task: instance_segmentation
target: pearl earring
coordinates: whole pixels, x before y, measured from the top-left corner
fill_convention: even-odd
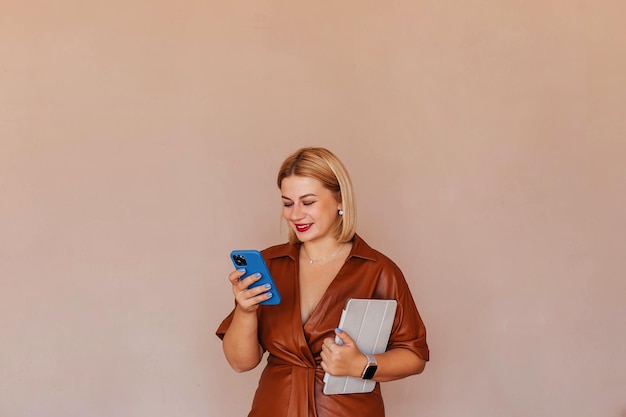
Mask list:
[[[344,211],[340,209],[338,212],[338,213],[341,217],[344,213]]]

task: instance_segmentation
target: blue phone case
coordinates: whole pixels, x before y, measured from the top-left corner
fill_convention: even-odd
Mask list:
[[[258,272],[261,273],[261,279],[250,286],[254,287],[268,283],[271,285],[271,290],[272,296],[271,298],[260,303],[262,305],[276,305],[280,303],[281,299],[279,292],[263,258],[261,253],[257,250],[233,250],[230,254],[231,260],[236,269],[244,268],[246,272],[242,278],[244,278]]]

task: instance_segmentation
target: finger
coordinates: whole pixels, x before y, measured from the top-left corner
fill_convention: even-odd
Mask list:
[[[257,273],[244,277],[246,278],[241,278],[239,282],[243,288],[250,288],[252,284],[253,284],[261,279],[262,275],[261,274],[257,272]]]
[[[245,311],[253,311],[258,308],[260,303],[269,299],[273,297],[272,291],[268,291],[255,295],[251,293],[259,291],[256,287],[251,290],[245,290],[236,296],[236,301],[237,305]]]
[[[337,346],[333,340],[329,338],[325,338],[323,344],[322,348],[323,352],[324,350],[328,352],[329,354],[333,352],[334,348]]]
[[[270,293],[271,293],[271,285],[268,283],[265,284],[247,288],[243,290],[242,289],[242,293],[246,293],[246,297],[250,298],[258,296],[263,294]]]
[[[274,295],[271,290],[271,285],[267,284],[263,285],[249,288],[244,288],[239,291],[235,291],[235,295],[237,302],[243,305],[252,305],[257,304],[270,298]]]
[[[252,287],[253,284],[261,278],[260,274],[254,274],[244,278],[241,278],[242,275],[233,273],[235,277],[231,283],[232,284],[233,292],[236,297],[240,297],[249,298],[265,291],[268,289],[257,289],[250,293],[245,292],[257,287]]]
[[[335,331],[336,336],[340,339],[343,345],[350,345],[355,344],[353,340],[349,335],[338,328],[336,328]]]
[[[334,343],[334,339],[328,337],[323,339],[322,346],[323,348],[330,349]]]
[[[268,291],[264,290],[266,291],[262,293],[253,297],[252,298],[255,304],[257,304],[267,300],[273,297],[273,295],[271,291]]]
[[[245,273],[246,272],[244,268],[240,268],[230,273],[228,278],[232,285],[235,285],[240,282],[241,278]]]

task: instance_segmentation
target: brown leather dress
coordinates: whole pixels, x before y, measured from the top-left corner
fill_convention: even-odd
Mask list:
[[[260,344],[269,354],[266,366],[260,378],[249,417],[343,417],[347,416],[372,417],[384,417],[384,407],[379,383],[372,393],[356,394],[326,395],[322,393],[324,372],[320,365],[320,353],[323,340],[327,337],[334,337],[334,330],[339,322],[343,308],[349,298],[397,299],[398,306],[388,349],[405,348],[415,353],[424,360],[429,360],[429,352],[426,340],[426,331],[406,282],[399,268],[388,258],[370,247],[357,234],[351,253],[304,325],[301,321],[299,298],[298,269],[299,245],[287,244],[270,247],[262,252],[282,297],[281,304],[276,306],[261,306],[258,311]],[[224,320],[215,333],[222,339],[232,320],[233,312]]]

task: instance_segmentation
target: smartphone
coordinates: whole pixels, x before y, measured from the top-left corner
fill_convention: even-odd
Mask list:
[[[252,284],[250,288],[270,283],[271,287],[270,292],[272,293],[272,297],[260,303],[262,305],[276,305],[280,303],[281,299],[280,295],[274,281],[264,260],[261,253],[257,250],[233,250],[230,255],[231,260],[236,269],[241,269],[242,267],[246,271],[242,278],[249,276],[258,272],[262,275],[259,280]]]

